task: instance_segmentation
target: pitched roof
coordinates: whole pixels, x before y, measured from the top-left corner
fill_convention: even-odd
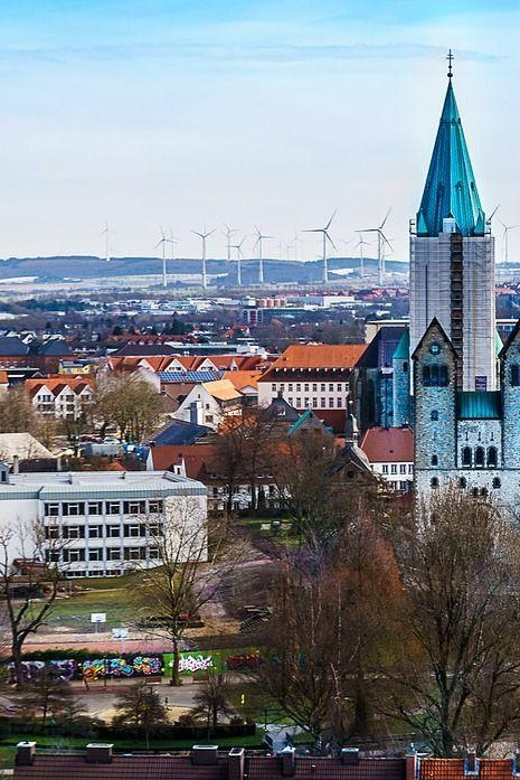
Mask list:
[[[52,453],[34,437],[29,433],[0,433],[0,459],[9,464],[13,463],[14,458],[17,457],[21,460],[48,458],[53,458]]]
[[[213,432],[212,429],[205,426],[180,420],[174,420],[151,438],[151,443],[156,446],[168,446],[189,445],[193,444]]]
[[[175,348],[167,344],[125,344],[113,354],[116,356],[132,356],[136,357],[159,356],[163,356],[174,355],[176,351]]]
[[[485,232],[485,217],[481,204],[474,175],[450,78],[423,195],[417,216],[416,230],[418,235],[437,236],[443,229],[443,218],[454,218],[459,232],[465,236],[480,235]]]
[[[26,356],[29,352],[29,346],[23,342],[18,337],[4,336],[0,336],[0,356]]]
[[[232,382],[235,388],[242,392],[247,387],[252,387],[256,389],[259,378],[262,376],[262,371],[248,370],[234,370],[229,371],[225,371],[222,378],[227,379]]]
[[[359,445],[360,449],[363,450],[371,463],[380,462],[412,462],[414,459],[414,443],[412,430],[406,426],[399,428],[390,428],[374,427],[366,430]]]
[[[191,383],[196,384],[212,382],[221,378],[223,373],[209,370],[196,371],[167,371],[159,372],[157,375],[162,383]]]
[[[402,338],[408,330],[406,326],[398,327],[382,326],[368,345],[356,363],[356,367],[375,368],[390,367],[397,348]]]
[[[282,421],[291,423],[297,421],[300,415],[297,410],[286,401],[280,393],[272,401],[270,405],[266,407],[266,414]]]
[[[273,369],[305,368],[310,369],[327,369],[331,368],[350,369],[355,365],[366,348],[366,344],[333,345],[317,344],[292,344],[284,352],[272,365]]]
[[[40,355],[47,356],[56,356],[73,355],[73,351],[69,345],[61,339],[55,339],[53,338],[40,345],[38,351]]]
[[[300,430],[306,430],[313,429],[320,430],[327,434],[331,435],[332,433],[330,429],[319,419],[314,411],[309,408],[302,413],[296,421],[291,424],[288,431],[288,435],[292,435]]]
[[[405,328],[400,340],[393,355],[393,359],[405,360],[409,359],[410,340],[409,335],[409,328]]]
[[[214,381],[208,381],[203,383],[203,387],[207,390],[208,393],[218,401],[239,400],[243,397],[241,394],[227,378]]]
[[[66,386],[78,394],[84,390],[87,386],[91,388],[93,385],[93,377],[86,375],[70,375],[60,374],[42,378],[33,378],[25,380],[25,389],[32,395],[36,394],[41,388],[45,387],[55,395],[58,395]]]
[[[172,446],[156,446],[151,449],[151,456],[154,470],[162,471],[171,469],[173,464],[178,463],[183,459],[185,465],[187,477],[205,482],[207,478],[208,473],[214,473],[215,449],[212,443],[200,443],[199,444]]]

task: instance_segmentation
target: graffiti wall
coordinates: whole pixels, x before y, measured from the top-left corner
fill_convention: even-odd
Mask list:
[[[34,681],[44,669],[58,679],[69,681],[76,679],[83,679],[89,682],[104,679],[119,679],[135,677],[149,677],[170,676],[174,656],[170,653],[151,655],[133,655],[114,658],[95,658],[80,662],[73,659],[42,661],[38,660],[22,661],[24,682]],[[184,677],[202,672],[220,674],[228,671],[239,672],[254,669],[263,662],[259,649],[249,648],[238,652],[233,650],[182,652],[180,660],[180,672]],[[9,682],[14,683],[13,663],[7,665]]]

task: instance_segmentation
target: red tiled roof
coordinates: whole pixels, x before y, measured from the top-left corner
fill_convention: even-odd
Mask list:
[[[283,353],[273,364],[273,368],[346,368],[351,369],[357,361],[366,348],[366,344],[333,345],[315,344],[295,344],[288,347]]]
[[[175,446],[159,445],[152,447],[151,453],[154,470],[170,470],[174,463],[179,463],[183,458],[186,469],[186,474],[189,478],[200,480],[203,478],[207,479],[207,472],[212,473],[213,469],[212,465],[215,458],[214,446],[210,444],[195,444],[193,445],[179,445]]]
[[[464,759],[427,759],[421,759],[420,766],[420,780],[463,780],[468,777],[464,770]],[[505,759],[480,759],[478,763],[479,770],[476,776],[477,780],[511,780],[513,774],[511,760]]]
[[[414,449],[413,432],[409,427],[395,428],[390,428],[374,427],[367,430],[364,434],[360,442],[359,446],[365,453],[371,463],[380,462],[412,462],[414,459]]]

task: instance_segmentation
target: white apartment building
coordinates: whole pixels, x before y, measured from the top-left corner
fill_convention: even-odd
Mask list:
[[[38,413],[46,417],[72,420],[76,420],[91,408],[94,401],[94,393],[90,384],[80,377],[72,376],[65,376],[60,379],[51,378],[38,380],[34,379],[27,380],[26,387],[31,397],[33,405]]]
[[[173,539],[185,560],[195,557],[194,550],[206,561],[207,488],[201,483],[169,472],[95,472],[10,474],[6,465],[0,463],[0,540],[8,536],[8,554],[11,561],[17,557],[39,557],[58,565],[68,577],[113,576],[120,575],[137,567],[144,568],[160,564],[160,547],[163,538]],[[41,531],[41,549],[32,538],[22,540],[20,530],[37,526]]]

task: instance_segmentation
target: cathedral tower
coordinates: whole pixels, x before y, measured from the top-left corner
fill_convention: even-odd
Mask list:
[[[494,390],[496,385],[495,348],[494,240],[481,205],[452,84],[452,56],[450,51],[447,91],[423,195],[410,241],[410,347],[412,354],[424,335],[431,321],[436,318],[446,333],[457,354],[457,389],[466,391]]]

